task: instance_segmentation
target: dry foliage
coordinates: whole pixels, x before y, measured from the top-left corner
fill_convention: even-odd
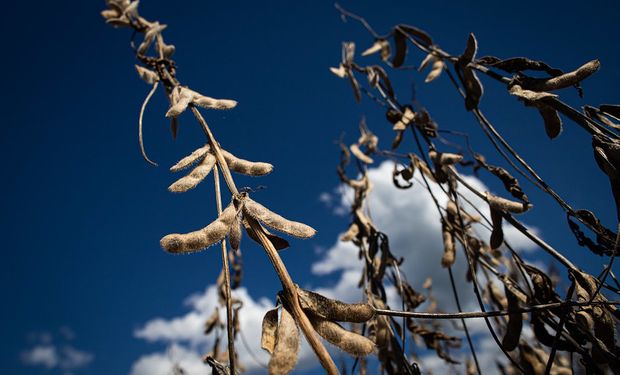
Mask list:
[[[194,188],[213,172],[217,213],[203,229],[162,237],[161,246],[170,253],[197,252],[220,242],[223,268],[219,279],[220,305],[205,324],[205,334],[215,334],[214,346],[204,359],[215,375],[242,372],[235,350],[235,338],[239,332],[239,313],[243,305],[230,292],[241,283],[242,265],[240,246],[243,231],[264,249],[283,285],[277,296],[278,306],[265,314],[262,327],[261,347],[272,355],[267,368],[271,374],[287,374],[294,369],[298,355],[301,330],[327,373],[338,374],[338,369],[319,337],[356,358],[353,370],[362,374],[378,371],[389,374],[420,374],[416,356],[421,348],[433,350],[439,358],[469,374],[480,373],[480,365],[466,325],[469,318],[482,318],[507,359],[498,365],[498,373],[513,374],[620,373],[620,348],[615,339],[620,312],[604,293],[619,293],[620,286],[611,271],[619,235],[603,226],[591,210],[574,209],[517,153],[479,108],[485,92],[481,77],[505,86],[507,94],[538,110],[547,136],[553,140],[561,134],[563,124],[560,115],[583,128],[591,136],[595,162],[609,178],[620,219],[620,143],[617,131],[620,127],[620,105],[585,106],[580,112],[561,101],[558,90],[574,87],[582,95],[581,82],[599,70],[600,62],[595,59],[568,73],[542,62],[523,57],[503,59],[492,56],[478,57],[478,41],[470,34],[461,53],[455,56],[439,48],[428,33],[413,26],[399,24],[384,35],[377,34],[364,19],[337,6],[343,17],[359,21],[375,39],[361,55],[368,58],[379,55],[381,65],[363,65],[356,62],[354,42],[343,43],[341,63],[330,71],[349,82],[358,103],[365,95],[386,109],[386,120],[395,134],[389,150],[379,148],[379,139],[362,120],[358,141],[348,145],[341,143],[341,161],[336,170],[342,183],[353,189],[350,226],[340,240],[352,242],[359,250],[359,257],[364,266],[359,285],[365,301],[351,305],[295,286],[277,252],[290,245],[286,240],[269,232],[262,225],[296,238],[311,238],[316,231],[306,224],[286,219],[237,190],[231,172],[260,177],[274,170],[271,164],[244,160],[223,149],[197,107],[227,111],[237,106],[234,100],[212,98],[180,84],[176,76],[176,65],[172,58],[175,47],[164,42],[165,25],[144,19],[138,12],[138,1],[108,0],[102,15],[111,26],[128,28],[143,39],[135,49],[137,73],[151,88],[142,106],[138,123],[142,155],[151,165],[142,141],[142,115],[152,95],[162,86],[170,104],[165,116],[170,119],[172,134],[176,137],[179,116],[189,108],[206,135],[206,144],[170,168],[173,173],[193,168],[169,187],[170,192],[182,193]],[[394,160],[393,182],[398,189],[410,189],[415,183],[425,187],[441,218],[443,253],[441,262],[450,280],[459,312],[440,312],[432,292],[432,278],[425,281],[422,292],[414,290],[399,269],[406,259],[396,257],[390,249],[389,238],[370,218],[367,200],[373,189],[367,169],[382,157]],[[509,167],[494,166],[470,147],[454,149],[441,137],[445,132],[415,100],[413,106],[399,102],[387,72],[404,68],[416,50],[421,52],[418,72],[426,71],[425,83],[447,78],[462,96],[465,105]],[[514,174],[514,170],[544,192],[567,213],[568,224],[579,245],[610,259],[600,277],[588,274],[547,243],[526,229],[514,215],[526,214],[533,206]],[[560,291],[548,273],[523,260],[505,240],[502,225],[506,220],[563,266],[571,284],[567,291]],[[460,306],[452,268],[460,255],[468,262],[467,279],[475,293],[481,312],[462,312]],[[498,179],[506,189],[506,196],[476,190],[461,175],[468,171]],[[456,319],[462,325],[471,355],[463,364],[452,353],[464,343],[449,334],[443,320]],[[395,311],[388,306],[386,286],[394,285],[403,308]],[[461,193],[465,188],[486,202],[487,208],[472,207]],[[231,196],[227,206],[222,208],[219,178],[221,173]],[[407,136],[413,137],[417,150],[400,150],[401,141]],[[491,236],[483,239],[474,229],[474,223],[490,228]],[[437,188],[448,198],[446,206],[440,205],[436,195]],[[379,369],[371,369],[367,356],[377,357]],[[524,327],[529,324],[534,337],[525,339]],[[220,348],[224,330],[227,335],[226,351]],[[219,308],[226,309],[226,322],[220,320]],[[356,178],[349,178],[352,158]],[[426,311],[415,311],[427,300]]]

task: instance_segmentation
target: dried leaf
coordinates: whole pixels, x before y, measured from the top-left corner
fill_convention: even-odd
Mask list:
[[[341,63],[338,68],[331,67],[329,68],[331,72],[340,78],[345,78],[347,75],[347,70]]]
[[[356,238],[359,233],[359,227],[356,223],[352,223],[346,232],[341,236],[340,240],[344,242],[347,242],[352,240]]]
[[[160,244],[165,250],[171,253],[188,253],[202,250],[224,239],[228,233],[237,213],[234,204],[230,203],[218,218],[203,229],[185,234],[171,234],[166,236],[161,239]]]
[[[152,86],[154,83],[159,81],[159,77],[157,73],[153,71],[138,65],[134,65],[141,79]]]

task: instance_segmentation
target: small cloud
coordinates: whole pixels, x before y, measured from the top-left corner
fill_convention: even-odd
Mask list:
[[[20,357],[23,364],[27,366],[40,367],[44,367],[48,369],[62,369],[66,374],[73,370],[77,370],[87,366],[95,359],[93,354],[76,348],[65,343],[53,344],[53,336],[49,333],[45,332],[43,333],[37,333],[29,335],[36,343],[32,348],[22,351]],[[73,340],[76,334],[68,327],[61,327],[59,331],[63,341]]]
[[[327,192],[324,192],[320,194],[318,200],[326,205],[327,207],[331,207],[333,203],[334,198],[333,195]]]

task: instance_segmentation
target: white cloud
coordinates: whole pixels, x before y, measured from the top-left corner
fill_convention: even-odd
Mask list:
[[[30,366],[42,366],[48,368],[53,368],[57,366],[59,362],[59,356],[55,347],[51,345],[42,345],[33,347],[29,350],[22,352],[21,357],[23,363]]]
[[[375,187],[369,197],[370,214],[377,227],[388,235],[392,252],[398,257],[406,257],[401,269],[409,283],[418,290],[428,276],[433,276],[433,292],[440,306],[446,311],[457,311],[447,271],[439,265],[443,252],[439,217],[435,205],[419,182],[406,191],[393,187],[391,178],[392,166],[388,161],[369,171],[369,176]],[[189,374],[208,374],[208,368],[202,364],[201,355],[208,352],[213,338],[202,334],[204,324],[217,305],[218,296],[215,286],[209,286],[203,293],[190,296],[185,303],[190,311],[179,317],[152,319],[134,333],[136,337],[152,342],[166,343],[174,348],[175,358]],[[312,289],[328,296],[352,302],[361,300],[362,294],[357,286],[363,266],[357,257],[358,250],[350,243],[342,243],[337,238],[332,247],[321,253],[322,258],[312,265],[312,272],[317,276],[339,272],[339,279],[331,285],[312,284]],[[269,358],[259,346],[262,317],[267,310],[273,307],[273,302],[267,298],[253,299],[243,287],[234,292],[244,305],[241,311],[241,329],[254,355],[264,364]],[[158,352],[141,357],[133,365],[130,375],[160,375],[169,374],[173,363],[168,353]],[[495,360],[500,357],[486,330],[486,326],[482,320],[470,321],[470,330],[477,338],[477,347],[483,367],[495,369]],[[472,311],[478,308],[472,289],[472,284],[464,282],[467,268],[463,254],[459,251],[453,271],[463,309]],[[328,200],[326,195],[319,199],[326,203],[333,200],[335,214],[347,213],[351,200],[351,192],[339,186]],[[533,245],[513,228],[506,226],[505,237],[515,248],[523,250],[534,249]],[[264,372],[241,343],[237,339],[237,348],[245,366],[251,372]],[[309,348],[303,345],[298,370],[318,365]],[[444,361],[437,361],[430,356],[422,357],[423,362],[438,373],[440,368],[445,369]],[[486,204],[476,196],[463,189],[462,193],[474,204],[486,211]],[[439,187],[433,185],[432,190],[438,199],[440,205],[445,206],[447,199]],[[487,189],[480,181],[472,177],[466,177],[469,183],[482,191]],[[476,229],[483,237],[489,235],[488,230],[476,225]],[[388,287],[389,301],[395,296],[394,288]],[[468,352],[463,350],[455,354],[464,359]],[[461,331],[451,329],[448,333],[462,335]]]
[[[36,333],[29,334],[30,340],[35,342],[32,348],[22,351],[21,356],[21,360],[24,365],[44,367],[50,369],[62,369],[66,375],[71,371],[81,369],[86,367],[95,359],[93,354],[76,348],[62,341],[69,341],[75,339],[75,333],[68,327],[64,326],[59,329],[61,338],[61,343],[54,343],[54,337],[50,332]]]

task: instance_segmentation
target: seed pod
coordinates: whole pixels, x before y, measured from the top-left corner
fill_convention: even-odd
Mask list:
[[[299,222],[291,221],[275,213],[258,203],[254,201],[246,195],[243,200],[243,210],[244,214],[249,216],[278,231],[283,232],[296,237],[303,238],[309,238],[315,235],[316,231],[311,227],[305,224]]]
[[[418,68],[418,72],[420,72],[424,70],[428,65],[430,62],[435,61],[436,61],[436,59],[434,55],[429,53],[423,60]]]
[[[439,77],[445,67],[445,63],[440,60],[438,60],[434,62],[431,70],[425,79],[424,83],[429,83],[433,81],[438,77]]]
[[[141,66],[137,65],[135,65],[135,67],[141,79],[152,86],[154,83],[159,81],[159,76],[155,72]]]
[[[177,172],[184,169],[189,167],[194,163],[201,159],[206,155],[210,148],[209,144],[197,149],[189,155],[185,157],[178,162],[173,166],[170,169],[171,172]]]
[[[462,161],[463,157],[462,155],[450,153],[445,153],[437,152],[434,150],[429,150],[429,156],[434,164],[441,166],[452,165],[456,164]]]
[[[442,267],[447,268],[452,266],[455,262],[456,246],[454,240],[453,234],[449,229],[447,225],[442,225],[442,232],[444,248],[444,252],[441,261]]]
[[[361,53],[361,56],[367,56],[375,53],[380,51],[382,60],[385,61],[389,60],[390,54],[391,54],[390,45],[388,41],[384,39],[377,39],[371,47]]]
[[[204,108],[222,110],[227,110],[235,108],[238,103],[236,101],[228,99],[217,99],[203,95],[195,91],[191,90],[192,94],[192,103],[196,105]]]
[[[365,356],[373,352],[375,345],[371,340],[361,335],[349,331],[345,329],[337,323],[323,319],[317,316],[310,315],[308,316],[316,332],[326,340],[342,350],[355,356]]]
[[[357,144],[352,144],[350,147],[351,152],[361,161],[367,164],[372,164],[374,160],[362,152]]]
[[[538,104],[537,107],[540,114],[544,121],[545,129],[546,133],[550,139],[554,139],[561,133],[562,129],[562,122],[557,111],[550,106],[543,104]]]
[[[273,165],[268,163],[260,162],[253,162],[239,158],[227,151],[222,150],[222,154],[230,170],[243,174],[251,176],[261,176],[270,173],[273,169]]]
[[[535,91],[551,91],[569,87],[579,83],[593,74],[600,68],[600,61],[596,59],[590,61],[573,71],[554,77],[546,79],[534,78],[525,81],[522,85],[524,88]]]
[[[480,216],[476,215],[472,215],[468,213],[461,207],[457,208],[456,204],[454,201],[450,200],[447,205],[446,208],[447,212],[451,215],[455,217],[458,217],[460,212],[460,216],[464,219],[463,220],[471,222],[478,222],[481,220]]]
[[[525,100],[527,104],[527,102],[536,102],[546,98],[550,98],[557,97],[557,95],[552,93],[544,92],[538,92],[524,89],[519,85],[514,84],[509,90],[510,94],[514,95],[521,99]]]
[[[261,347],[272,355],[275,346],[276,338],[276,334],[278,319],[278,308],[275,308],[266,312],[262,322]]]
[[[200,230],[184,234],[171,234],[166,236],[161,239],[160,244],[165,250],[171,253],[188,253],[202,250],[224,239],[229,232],[237,212],[233,204],[229,204],[227,207],[217,219],[204,228]]]
[[[183,177],[168,187],[169,191],[178,193],[181,192],[185,192],[197,186],[211,171],[216,162],[216,158],[213,154],[207,153],[205,157],[200,164],[193,169],[189,174]]]
[[[172,104],[170,108],[167,112],[165,116],[168,117],[176,117],[186,110],[187,107],[192,100],[193,96],[192,91],[184,87],[177,87],[173,90],[172,97]]]
[[[490,210],[490,214],[492,222],[492,231],[489,243],[492,249],[498,249],[502,244],[504,239],[503,226],[502,228],[503,219],[502,212],[498,210],[491,207]]]
[[[348,70],[341,64],[340,64],[338,68],[331,67],[329,68],[331,72],[340,78],[345,78],[347,75]]]
[[[296,365],[298,358],[298,353],[300,341],[298,328],[293,318],[285,308],[282,307],[280,321],[277,330],[276,341],[271,358],[268,365],[269,375],[282,375],[290,373]]]
[[[352,223],[346,232],[341,236],[340,240],[344,242],[347,242],[352,240],[356,238],[359,233],[359,227],[356,223]]]
[[[103,18],[107,20],[118,18],[120,14],[114,9],[106,9],[100,12],[100,13]]]
[[[288,241],[276,235],[271,233],[267,229],[263,228],[268,238],[277,250],[281,250],[285,249],[289,247]],[[247,234],[251,239],[260,244],[260,240],[255,235],[254,231],[250,229],[249,225],[245,219],[242,219],[242,222]]]
[[[214,311],[205,324],[204,334],[207,335],[217,326],[221,324],[219,317],[219,309],[217,306]]]
[[[236,251],[239,250],[240,246],[241,236],[241,215],[237,214],[235,217],[233,222],[231,228],[229,235],[229,240],[231,248]]]
[[[516,312],[508,315],[508,323],[506,327],[506,331],[502,340],[502,344],[505,350],[510,351],[515,349],[519,342],[523,325],[523,316],[521,312]],[[509,311],[515,311],[519,309],[519,300],[517,296],[512,293],[511,289],[505,286],[505,293],[507,301],[507,306]]]
[[[362,323],[367,321],[375,315],[374,309],[367,303],[363,303],[351,304],[336,300],[330,299],[324,296],[314,292],[302,289],[298,289],[298,293],[300,298],[300,303],[303,309],[311,311],[315,315],[328,320]]]
[[[521,202],[517,202],[513,201],[493,195],[489,192],[486,192],[486,199],[492,209],[498,210],[504,212],[510,212],[520,214],[518,213],[523,213],[530,209],[533,206],[529,203]]]

